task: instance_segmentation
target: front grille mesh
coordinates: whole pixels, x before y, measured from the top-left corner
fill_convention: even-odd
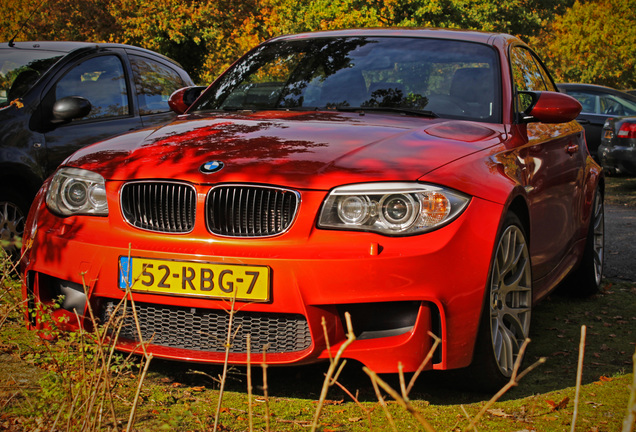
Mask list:
[[[211,352],[225,352],[225,344],[229,321],[229,313],[223,310],[215,310],[188,308],[152,304],[136,303],[136,312],[144,341],[157,345],[169,347]],[[233,321],[233,333],[238,331],[232,342],[230,352],[235,353],[247,353],[246,334],[251,336],[251,353],[262,352],[264,346],[268,343],[267,353],[283,353],[303,351],[311,346],[311,338],[308,324],[304,316],[295,314],[236,312]],[[138,334],[131,310],[125,316],[120,336],[127,339],[138,341]],[[115,311],[116,303],[110,301],[105,304],[101,317],[104,323],[108,321]]]
[[[136,227],[143,229],[157,232],[178,233],[186,233],[192,231],[195,219],[196,199],[196,191],[191,185],[169,182],[139,182],[125,184],[121,193],[121,204],[123,215],[127,222]]]
[[[255,186],[233,185],[215,187],[209,194],[206,206],[206,221],[209,229],[213,234],[232,237],[261,237],[279,234],[287,230],[293,221],[299,204],[299,197],[297,193],[289,190]]]

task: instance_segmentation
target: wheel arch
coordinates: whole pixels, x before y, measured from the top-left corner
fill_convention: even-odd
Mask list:
[[[505,215],[509,212],[514,213],[519,219],[523,226],[526,236],[526,241],[530,244],[531,234],[531,225],[530,220],[529,207],[524,197],[520,195],[518,195],[512,199],[506,210],[502,215],[501,224],[505,218]]]
[[[6,163],[4,164],[0,164],[0,182],[3,186],[3,194],[6,190],[8,194],[16,194],[22,196],[25,202],[29,203],[33,200],[43,181],[29,169],[29,167],[13,164]]]

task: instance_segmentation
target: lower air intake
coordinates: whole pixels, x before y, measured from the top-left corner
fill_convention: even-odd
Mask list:
[[[169,347],[211,352],[225,352],[225,344],[229,322],[229,314],[223,310],[196,309],[152,304],[136,303],[136,311],[144,341],[157,345]],[[233,321],[233,333],[239,329],[232,343],[230,353],[247,353],[246,336],[251,335],[251,353],[262,352],[264,345],[269,344],[267,353],[283,353],[303,351],[311,346],[311,338],[307,321],[303,315],[295,314],[236,312]],[[125,317],[120,337],[131,340],[140,340],[130,308]],[[106,303],[101,316],[103,322],[107,322],[113,315],[117,304],[111,301]]]

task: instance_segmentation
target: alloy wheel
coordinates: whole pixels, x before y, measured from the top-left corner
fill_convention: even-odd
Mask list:
[[[22,237],[25,225],[25,216],[20,208],[14,203],[6,201],[0,201],[0,239],[2,246],[11,254],[15,254],[17,250],[16,242]]]
[[[594,274],[596,285],[599,286],[601,282],[604,260],[604,207],[602,194],[597,191],[594,201],[592,218],[593,218],[592,226],[593,232],[593,258]]]
[[[507,377],[511,376],[521,346],[529,334],[532,298],[531,268],[527,243],[522,230],[517,225],[509,225],[504,232],[499,241],[493,266],[490,285],[490,299],[489,303],[491,328],[491,340],[496,362],[502,374]]]

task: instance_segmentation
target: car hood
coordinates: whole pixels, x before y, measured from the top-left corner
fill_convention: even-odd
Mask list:
[[[287,112],[274,111],[249,114],[199,115],[182,116],[170,124],[157,129],[138,131],[99,143],[76,152],[64,164],[92,170],[111,180],[154,179],[161,178],[176,179],[202,184],[207,183],[250,182],[284,185],[289,187],[326,190],[337,185],[358,182],[399,180],[413,181],[435,169],[467,155],[501,143],[504,138],[503,126],[456,120],[446,120],[397,115],[325,112]],[[222,161],[222,169],[213,173],[204,173],[200,167],[211,161]]]

